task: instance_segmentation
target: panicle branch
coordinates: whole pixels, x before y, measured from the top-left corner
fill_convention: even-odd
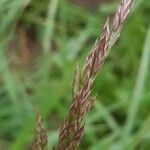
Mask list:
[[[117,40],[119,36],[113,33],[117,33],[119,28],[122,27],[123,24],[130,10],[130,9],[132,2],[131,0],[122,0],[116,11],[114,17],[113,15],[113,19],[111,27],[112,30],[110,32],[109,22],[109,18],[108,16],[104,25],[101,33],[99,38],[95,43],[86,59],[83,69],[83,73],[80,78],[79,69],[78,65],[77,67],[73,82],[73,100],[70,109],[66,118],[63,123],[59,133],[59,141],[57,145],[56,145],[54,149],[57,150],[74,150],[78,145],[83,135],[84,129],[83,118],[84,120],[85,115],[89,110],[92,106],[94,99],[90,94],[91,94],[91,88],[94,80],[98,72],[105,60],[109,53],[108,50],[110,46],[110,36],[111,38],[114,34],[113,39]],[[121,32],[121,30],[118,31]]]

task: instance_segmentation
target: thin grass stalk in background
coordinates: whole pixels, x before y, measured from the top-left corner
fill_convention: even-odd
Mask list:
[[[144,86],[148,73],[150,61],[150,43],[149,45],[150,37],[150,25],[149,27],[143,50],[143,52],[141,60],[140,65],[137,76],[135,87],[133,92],[131,104],[129,106],[128,115],[127,113],[127,118],[124,130],[123,138],[123,142],[128,141],[128,138],[132,132],[134,125],[134,124],[136,120],[136,116],[138,112],[139,108],[139,106],[142,94],[144,87]]]
[[[49,69],[47,68],[49,68],[54,56],[54,54],[52,58],[51,52],[52,40],[52,39],[54,31],[55,19],[56,15],[59,2],[59,0],[50,0],[47,10],[47,16],[44,26],[43,31],[44,35],[42,41],[43,52],[44,60],[43,58],[44,65],[42,73],[44,75],[43,78],[43,80],[45,81],[46,85],[48,81],[47,81],[49,73]]]
[[[150,132],[150,125],[149,127],[150,123],[150,116],[148,116],[144,121],[141,126],[138,132],[134,134],[129,142],[124,149],[129,149],[133,150],[137,148],[139,143],[142,141],[146,140],[147,138],[149,142]]]
[[[6,8],[4,7],[0,7],[0,21],[1,19],[0,26],[1,24],[0,33],[0,41],[1,39],[1,38],[6,36],[6,34],[9,30],[9,33],[12,29],[12,26],[13,28],[15,24],[16,26],[16,21],[20,15],[23,10],[28,6],[31,0],[25,0],[27,1],[22,0],[18,0],[10,1],[12,0],[5,1],[1,0],[0,3],[1,6],[6,6],[4,5],[8,6]],[[2,14],[5,12],[5,15]],[[8,10],[6,9],[11,8]],[[4,16],[6,17],[3,17]]]
[[[120,35],[121,30],[125,20],[130,10],[130,9],[132,2],[131,0],[122,0],[120,4],[117,9],[113,18],[111,29],[110,30],[109,23],[109,16],[107,19],[104,25],[100,36],[93,46],[89,54],[86,59],[85,63],[83,67],[83,74],[79,75],[79,70],[77,66],[77,71],[76,71],[73,83],[73,100],[70,109],[66,118],[62,125],[61,130],[60,128],[59,139],[58,144],[56,145],[54,149],[57,150],[74,150],[79,144],[83,135],[84,131],[84,126],[83,122],[85,115],[89,110],[92,107],[94,98],[91,97],[91,90],[93,82],[99,70],[107,57],[109,53],[110,49],[117,40]]]
[[[52,40],[51,42],[52,38],[51,40],[53,33],[55,21],[55,18],[56,14],[59,1],[60,0],[51,0],[48,7],[47,13],[46,26],[45,24],[44,34],[43,45],[44,53],[47,55],[51,49],[51,44]]]
[[[97,111],[98,114],[102,115],[105,120],[107,123],[109,127],[113,132],[118,133],[118,132],[120,128],[116,121],[110,113],[111,112],[107,111],[107,109],[98,101],[95,102],[95,107]]]

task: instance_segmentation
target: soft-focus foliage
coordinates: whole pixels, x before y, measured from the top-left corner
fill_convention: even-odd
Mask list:
[[[103,2],[98,5],[91,5],[89,9],[83,5],[78,5],[66,0],[0,0],[0,150],[19,150],[28,149],[31,145],[34,138],[35,115],[37,110],[40,110],[44,124],[48,131],[49,150],[56,143],[58,136],[58,130],[68,111],[72,95],[71,86],[73,77],[73,73],[76,67],[76,63],[79,62],[79,66],[83,66],[85,58],[98,35],[108,13],[113,13],[119,1],[115,0],[108,3]],[[92,93],[97,93],[95,104],[91,112],[87,115],[85,124],[86,126],[85,133],[79,149],[98,150],[123,150],[122,146],[126,149],[132,149],[149,150],[150,144],[150,87],[150,76],[148,62],[143,62],[149,55],[150,46],[149,45],[150,38],[148,34],[150,11],[150,4],[149,0],[136,0],[132,11],[125,24],[120,38],[113,48],[94,84]],[[146,81],[144,87],[140,81]],[[146,51],[143,60],[141,59],[142,55]],[[139,72],[140,64],[143,64]],[[146,68],[147,72],[142,69]]]

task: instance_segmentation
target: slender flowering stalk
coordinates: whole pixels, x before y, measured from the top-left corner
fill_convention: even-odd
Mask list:
[[[32,150],[47,150],[47,134],[46,130],[42,127],[42,119],[40,114],[38,112],[36,121],[35,134],[35,139],[32,145]]]
[[[132,2],[131,0],[122,0],[116,11],[112,22],[111,30],[110,32],[109,22],[109,18],[108,16],[104,25],[100,36],[93,46],[89,54],[86,59],[81,77],[80,77],[78,65],[77,67],[74,78],[73,83],[73,100],[70,109],[66,118],[62,125],[62,126],[59,133],[59,140],[57,144],[54,148],[56,150],[74,150],[79,144],[83,135],[84,131],[84,127],[83,120],[86,114],[92,106],[94,100],[95,99],[91,97],[91,88],[94,80],[99,70],[107,57],[109,53],[109,49],[111,48],[118,38],[120,34],[122,27],[123,24],[130,10],[130,9]]]

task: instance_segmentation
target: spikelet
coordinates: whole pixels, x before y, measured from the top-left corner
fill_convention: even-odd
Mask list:
[[[35,137],[34,141],[32,145],[32,150],[47,150],[47,133],[45,129],[43,128],[42,123],[42,119],[40,113],[38,113],[37,116],[35,128]]]
[[[68,115],[63,124],[60,130],[59,138],[59,142],[58,143],[55,147],[54,149],[59,150],[63,149],[66,150],[74,150],[78,145],[82,137],[84,131],[84,127],[83,120],[85,116],[85,115],[90,109],[91,108],[95,98],[91,98],[90,94],[91,92],[91,87],[95,76],[98,70],[103,62],[105,58],[108,46],[109,34],[109,19],[107,19],[105,24],[102,30],[102,34],[101,34],[100,38],[92,48],[90,53],[86,59],[86,61],[84,67],[82,78],[84,83],[80,83],[80,78],[78,65],[77,67],[74,78],[73,83],[73,99]]]
[[[112,26],[112,30],[115,31],[119,28],[119,25],[120,27],[122,23],[123,24],[128,14],[129,14],[132,3],[132,0],[122,0],[120,4],[117,9],[113,18]]]
[[[112,30],[110,32],[109,17],[107,17],[106,21],[102,29],[102,31],[99,38],[92,47],[90,52],[86,59],[85,63],[83,67],[83,72],[80,77],[79,71],[79,67],[77,65],[73,82],[73,99],[68,114],[61,127],[59,134],[59,140],[57,144],[54,148],[56,150],[74,150],[79,144],[83,135],[84,131],[84,125],[83,121],[86,114],[89,111],[93,104],[95,98],[91,97],[91,90],[93,82],[101,67],[107,57],[109,53],[108,50],[110,46],[111,41],[110,36],[111,38],[113,34],[114,41],[113,45],[114,44],[118,38],[120,33],[117,33],[118,28],[122,26],[130,10],[130,9],[132,2],[131,0],[122,0],[116,11],[114,17],[113,15],[113,19],[111,27]]]

